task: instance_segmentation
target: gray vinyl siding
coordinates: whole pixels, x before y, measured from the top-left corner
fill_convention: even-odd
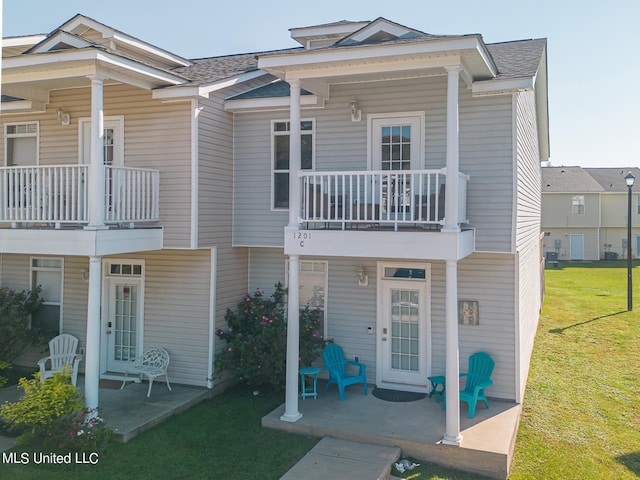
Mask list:
[[[515,400],[514,372],[516,367],[515,358],[515,264],[512,254],[474,254],[458,263],[458,294],[460,299],[478,300],[480,313],[480,326],[459,326],[460,358],[461,371],[465,371],[469,355],[480,350],[488,352],[497,363],[489,396]],[[327,258],[302,257],[301,260],[328,260],[327,320],[328,337],[342,346],[348,359],[357,354],[367,366],[368,383],[376,384],[376,335],[368,335],[368,326],[377,331],[377,262],[393,260],[376,259]],[[431,262],[430,306],[431,324],[431,374],[445,374],[445,262]],[[250,254],[250,279],[249,290],[262,289],[267,296],[271,294],[276,281],[284,282],[286,257],[280,249],[264,249],[252,248]],[[369,286],[359,287],[355,274],[358,265],[363,265],[369,275]],[[415,259],[418,264],[425,260]]]
[[[145,260],[144,292],[144,347],[160,345],[166,347],[171,356],[170,377],[172,382],[202,386],[206,386],[207,375],[210,303],[211,250],[163,250],[104,258],[105,262],[111,258]],[[85,257],[64,257],[63,331],[79,338],[81,347],[86,346],[86,325],[88,284],[82,280],[81,270],[88,270],[89,264]],[[2,257],[3,271],[2,286],[21,290],[29,287],[29,255],[4,255]],[[42,355],[40,351],[20,359],[21,364],[33,365]],[[217,319],[223,319],[223,308],[229,305],[229,299],[218,304]],[[84,361],[79,368],[84,371]]]
[[[479,326],[459,325],[460,372],[465,372],[468,364],[468,357],[476,351],[485,351],[491,355],[496,364],[492,379],[494,384],[487,392],[487,396],[512,400],[516,400],[514,373],[516,369],[516,326],[517,322],[516,289],[516,265],[513,255],[503,254],[481,254],[477,253],[466,258],[458,263],[458,299],[478,300],[479,310]]]
[[[315,148],[316,170],[367,170],[367,115],[425,111],[424,168],[443,168],[446,163],[446,76],[418,79],[331,86],[330,95],[323,108],[303,109],[302,118],[315,119]],[[471,225],[476,227],[476,244],[479,251],[512,251],[513,177],[512,104],[510,95],[476,98],[472,98],[470,91],[461,83],[460,92],[460,170],[472,176],[468,186],[468,215]],[[288,222],[288,211],[271,211],[271,119],[288,119],[288,111],[236,113],[234,117],[234,245],[283,247],[283,226]],[[347,109],[348,103],[356,97],[364,119],[360,122],[352,122]]]
[[[518,320],[516,386],[516,400],[520,402],[523,398],[541,305],[541,272],[540,261],[541,207],[541,177],[535,99],[535,92],[520,92],[514,95],[517,111],[517,131],[516,144],[517,166],[517,195],[516,199],[517,213],[515,238],[517,253],[517,284]]]
[[[191,162],[190,102],[178,102],[162,103],[151,98],[151,92],[122,85],[106,85],[104,89],[104,116],[124,116],[124,166],[154,168],[160,169],[160,223],[164,228],[164,245],[169,248],[185,248],[190,246]],[[45,113],[0,116],[0,122],[38,121],[40,131],[39,157],[41,165],[77,164],[79,160],[78,120],[83,117],[88,118],[91,114],[90,88],[77,88],[51,92],[51,100]],[[71,115],[71,124],[67,126],[60,125],[56,118],[56,109],[58,105]],[[0,135],[0,156],[4,157],[4,135]]]

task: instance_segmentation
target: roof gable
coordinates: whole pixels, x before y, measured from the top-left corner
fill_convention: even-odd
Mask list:
[[[353,45],[382,43],[401,39],[427,37],[429,35],[422,32],[390,21],[382,17],[378,18],[359,30],[336,42],[336,46],[343,45],[341,46]]]
[[[43,40],[24,52],[25,54],[34,53],[42,53],[73,49],[76,48],[83,48],[96,46],[96,43],[71,33],[60,30],[58,30],[50,34]]]

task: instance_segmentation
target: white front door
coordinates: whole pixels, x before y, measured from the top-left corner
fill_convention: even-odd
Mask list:
[[[378,334],[379,359],[377,384],[381,387],[412,391],[426,391],[429,360],[429,322],[428,269],[420,268],[392,266],[383,268],[388,272],[396,271],[396,278],[385,278],[381,279]]]
[[[581,234],[570,234],[570,260],[584,260],[584,236]]]
[[[105,288],[105,305],[103,313],[103,325],[105,354],[103,371],[112,372],[125,372],[128,367],[128,362],[140,354],[142,349],[143,327],[143,287],[142,264],[113,262],[106,265]]]

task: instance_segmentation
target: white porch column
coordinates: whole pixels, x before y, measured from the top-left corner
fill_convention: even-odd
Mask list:
[[[446,364],[446,420],[445,435],[442,441],[443,444],[459,446],[462,439],[460,432],[459,373],[458,324],[457,305],[458,300],[457,289],[457,260],[446,260],[445,323],[445,340],[446,350],[445,354]]]
[[[302,415],[298,410],[298,385],[299,329],[299,255],[289,255],[289,272],[287,330],[286,382],[285,412],[281,417],[282,421],[294,422],[300,419]]]
[[[447,99],[446,156],[446,169],[447,173],[446,178],[445,203],[445,224],[442,231],[459,231],[458,216],[458,198],[459,180],[458,176],[459,166],[459,120],[458,116],[459,88],[459,74],[461,69],[460,65],[445,67],[448,74]]]
[[[104,140],[104,120],[103,97],[103,87],[104,77],[93,75],[89,77],[91,81],[91,129],[90,152],[89,178],[88,185],[88,205],[89,223],[86,229],[102,229],[106,228],[104,223],[105,207],[105,175],[103,154]]]
[[[287,80],[290,85],[290,142],[289,165],[289,227],[298,227],[301,208],[300,181],[298,174],[301,168],[301,134],[300,121],[301,117],[300,108],[300,80],[296,79]]]
[[[94,409],[98,407],[99,393],[100,357],[101,321],[101,290],[102,268],[102,257],[95,257],[90,257],[89,274],[89,286],[87,312],[86,348],[85,363],[85,407]]]

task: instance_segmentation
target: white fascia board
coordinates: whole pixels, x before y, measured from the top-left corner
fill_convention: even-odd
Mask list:
[[[284,74],[284,80],[288,80],[293,78],[302,79],[310,78],[315,79],[384,73],[403,72],[413,70],[424,70],[442,68],[449,66],[461,65],[461,60],[459,56],[455,55],[448,56],[444,55],[441,56],[416,58],[415,56],[404,59],[393,58],[382,61],[365,62],[358,64],[345,63],[337,65],[329,65],[322,69],[316,68],[300,68],[288,69]]]
[[[2,105],[0,107],[0,112],[3,114],[34,113],[42,113],[46,111],[46,104],[41,102],[34,101],[28,100],[20,100],[16,101],[2,102]]]
[[[39,44],[36,48],[29,52],[29,54],[34,53],[46,53],[50,51],[50,48],[61,42],[78,49],[90,47],[94,46],[94,43],[77,36],[64,31],[59,31]]]
[[[330,38],[340,38],[351,34],[367,25],[370,22],[352,22],[346,23],[332,25],[290,28],[290,34],[292,38],[301,43],[299,39],[312,40]]]
[[[149,77],[155,80],[176,85],[186,82],[186,79],[161,70],[138,63],[138,62],[104,52],[98,52],[96,59],[110,66],[122,68],[137,74]]]
[[[94,20],[82,15],[78,15],[63,25],[59,29],[70,31],[82,25],[97,31],[102,34],[103,39],[109,39],[126,44],[135,48],[179,64],[185,66],[191,65],[191,62],[186,59],[154,46],[148,43],[114,29]]]
[[[210,93],[247,81],[266,75],[268,73],[259,69],[254,71],[249,72],[217,81],[201,85],[180,86],[163,88],[153,91],[152,95],[154,99],[167,100],[173,100],[185,98],[191,98],[199,96],[207,98]]]
[[[332,64],[344,62],[355,62],[364,60],[389,59],[405,56],[417,56],[422,55],[445,54],[460,55],[463,51],[479,50],[479,37],[460,37],[452,39],[434,40],[388,45],[372,45],[334,48],[323,50],[314,50],[296,54],[274,54],[260,57],[258,61],[258,68],[268,71],[275,71],[280,72],[322,64]]]
[[[257,98],[249,99],[227,100],[226,99],[224,107],[225,111],[230,111],[234,112],[243,111],[270,110],[290,109],[290,97],[272,97],[270,98]],[[315,95],[301,95],[300,99],[301,107],[313,107],[318,106],[318,97]]]
[[[191,61],[167,51],[156,47],[152,45],[129,36],[128,35],[115,32],[112,39],[118,43],[122,43],[149,54],[182,66],[189,66],[193,64]]]
[[[2,46],[3,48],[28,46],[32,46],[42,41],[46,38],[46,35],[43,34],[39,35],[33,35],[14,37],[6,38],[2,39]]]
[[[103,62],[106,67],[117,67],[149,78],[157,82],[162,82],[176,85],[187,81],[183,78],[176,76],[164,71],[138,63],[134,61],[93,48],[74,50],[20,56],[3,59],[3,83],[10,74],[10,70],[14,68],[33,67],[53,67],[46,72],[46,78],[55,77],[55,70],[58,66],[67,69],[63,64],[79,63],[93,61]],[[15,81],[26,81],[25,73],[21,73]],[[94,70],[98,67],[94,66]]]
[[[533,90],[534,82],[532,77],[527,77],[523,78],[517,78],[498,80],[490,80],[474,82],[472,86],[472,93],[474,97],[481,96],[498,95],[509,94],[515,91],[520,91]]]

